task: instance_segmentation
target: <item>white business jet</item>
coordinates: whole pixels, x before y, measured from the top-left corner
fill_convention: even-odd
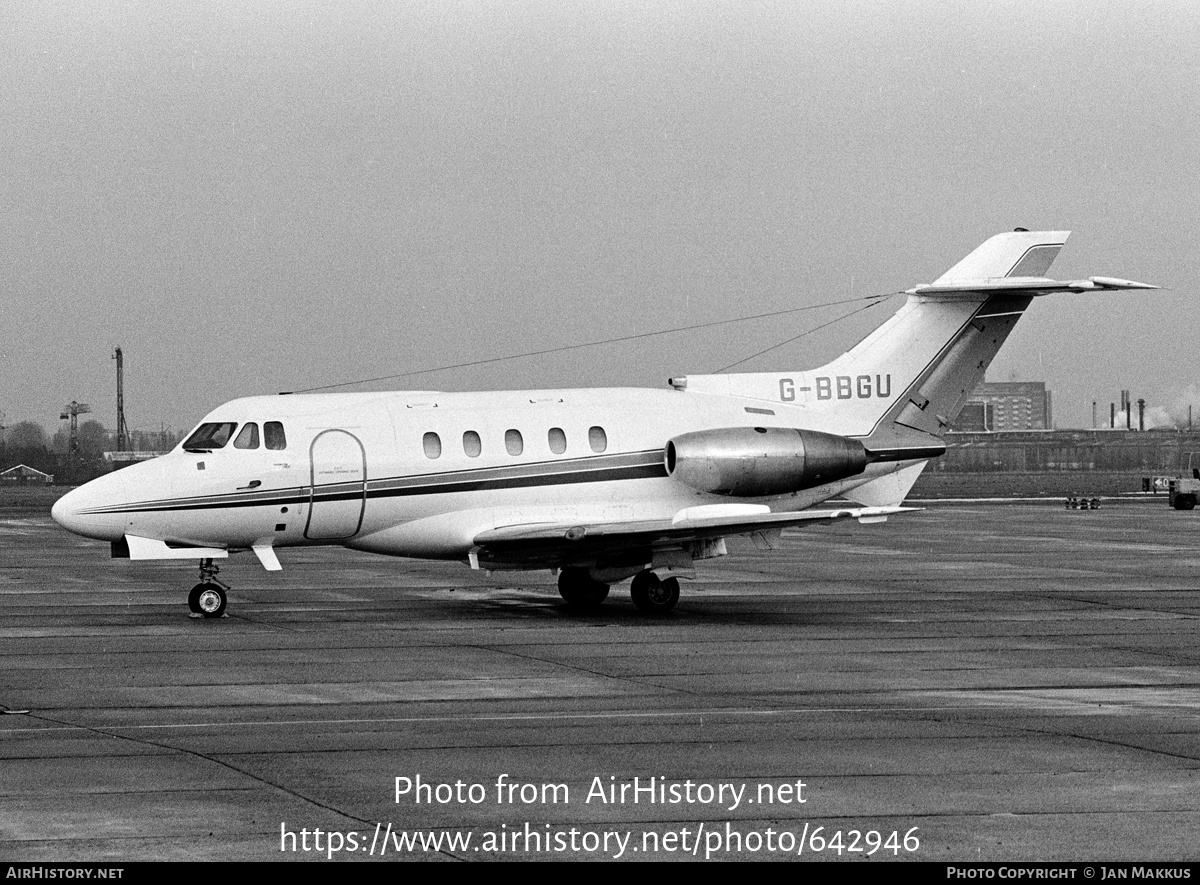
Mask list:
[[[943,437],[1032,297],[1053,293],[1158,287],[1103,276],[1063,282],[1044,277],[1069,233],[1017,231],[993,236],[933,283],[914,287],[897,313],[843,356],[816,370],[678,377],[663,389],[577,389],[458,393],[436,391],[258,396],[234,400],[212,411],[179,447],[165,456],[105,475],[67,494],[53,506],[53,518],[75,534],[110,541],[114,558],[200,560],[200,581],[189,594],[189,607],[196,616],[219,617],[226,610],[228,586],[218,580],[214,560],[252,550],[266,569],[279,570],[277,548],[328,544],[393,556],[463,561],[476,569],[557,569],[559,591],[569,605],[587,608],[604,601],[612,584],[632,577],[631,599],[643,612],[665,613],[677,605],[680,575],[689,576],[695,561],[725,555],[727,536],[751,536],[760,547],[774,547],[782,529],[848,519],[871,524],[897,512],[927,460],[945,452]]]

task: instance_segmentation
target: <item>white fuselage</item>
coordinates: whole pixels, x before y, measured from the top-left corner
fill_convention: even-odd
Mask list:
[[[397,556],[465,559],[477,534],[504,525],[579,520],[667,519],[684,508],[732,499],[700,492],[669,477],[663,465],[663,445],[678,434],[708,429],[751,426],[805,428],[813,418],[802,405],[667,389],[572,389],[468,393],[414,392],[258,396],[234,400],[212,411],[203,422],[281,423],[287,436],[283,449],[237,448],[232,444],[194,453],[180,447],[160,458],[116,471],[66,495],[55,508],[55,518],[75,533],[116,542],[126,535],[200,547],[233,549],[335,544]],[[757,501],[779,511],[799,510],[904,466],[892,463],[872,465],[855,478]]]

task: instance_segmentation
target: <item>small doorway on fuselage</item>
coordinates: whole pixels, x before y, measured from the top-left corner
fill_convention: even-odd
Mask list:
[[[309,517],[304,536],[312,540],[337,540],[353,537],[361,526],[365,505],[366,459],[364,447],[358,438],[346,430],[324,430],[314,438],[310,448],[311,473]]]

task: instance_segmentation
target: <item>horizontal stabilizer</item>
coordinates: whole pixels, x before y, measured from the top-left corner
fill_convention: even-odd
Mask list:
[[[1017,294],[1037,296],[1060,292],[1078,292],[1100,290],[1157,289],[1159,286],[1134,281],[1105,277],[1090,277],[1084,280],[1057,281],[1046,278],[1020,277],[1007,277],[970,280],[955,280],[944,283],[925,284],[906,290],[906,294],[925,296],[946,296],[963,295],[971,297],[991,293]]]
[[[1160,289],[1160,286],[1116,278],[1106,277],[1094,276],[1088,278],[1096,287],[1106,289]]]

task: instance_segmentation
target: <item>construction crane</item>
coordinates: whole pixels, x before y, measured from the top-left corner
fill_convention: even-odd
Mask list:
[[[93,410],[88,404],[73,401],[66,406],[60,416],[60,420],[70,419],[69,446],[69,453],[73,455],[78,452],[78,415],[89,413]]]

